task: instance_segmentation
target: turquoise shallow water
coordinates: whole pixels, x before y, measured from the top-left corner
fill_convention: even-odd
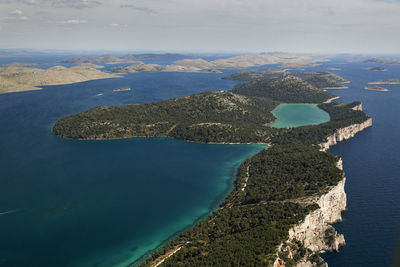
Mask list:
[[[272,112],[277,119],[278,120],[269,126],[279,128],[291,128],[308,125],[315,125],[323,123],[329,121],[330,117],[328,113],[321,109],[315,104],[281,104]]]
[[[136,260],[145,255],[176,233],[190,226],[213,210],[232,188],[237,166],[244,160],[265,147],[257,145],[209,145],[190,143],[163,138],[114,140],[110,141],[79,141],[59,139],[51,134],[51,127],[61,117],[100,105],[119,105],[127,103],[143,103],[217,89],[230,89],[234,83],[220,79],[221,75],[174,73],[140,73],[116,79],[100,80],[70,85],[48,87],[44,90],[0,95],[0,266],[117,266]],[[117,87],[132,87],[130,92],[112,92]]]

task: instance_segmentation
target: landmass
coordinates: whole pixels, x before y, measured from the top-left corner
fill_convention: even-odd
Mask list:
[[[79,56],[71,58],[61,61],[63,63],[70,63],[79,64],[86,63],[109,64],[133,63],[138,63],[145,60],[169,60],[173,59],[174,60],[179,59],[192,58],[192,55],[187,55],[172,53],[158,54],[150,53],[145,54],[135,54],[119,56],[108,55],[96,56]]]
[[[278,73],[270,72],[269,69],[261,70],[257,72],[251,71],[244,71],[240,72],[224,77],[224,79],[234,80],[241,81],[250,81],[254,80],[270,78],[275,77],[288,77],[292,76],[297,77],[305,81],[318,88],[323,89],[341,89],[348,88],[343,84],[348,82],[348,81],[337,75],[330,72],[305,72],[283,73]]]
[[[68,84],[98,79],[112,78],[117,77],[115,74],[110,74],[97,69],[104,67],[102,66],[91,64],[83,64],[81,65],[68,68],[61,66],[56,66],[46,69],[13,66],[3,67],[0,68],[0,93],[14,92],[41,89],[42,86]]]
[[[31,62],[13,62],[6,65],[8,67],[12,67],[27,66],[35,66],[39,65],[39,64]]]
[[[400,78],[395,78],[393,79],[387,79],[374,82],[370,82],[367,84],[400,84]]]
[[[325,69],[327,70],[333,70],[331,71],[338,70],[342,70],[340,68],[332,67],[328,68]]]
[[[208,61],[203,59],[185,59],[176,61],[172,64],[168,65],[146,64],[142,62],[138,62],[133,65],[113,68],[110,69],[111,72],[118,73],[126,73],[144,71],[191,72],[209,72],[216,73],[217,69],[244,68],[272,64],[284,64],[284,68],[296,69],[297,68],[303,68],[307,66],[311,66],[318,62],[328,61],[329,59],[326,57],[304,54],[274,53],[263,53],[259,54],[254,54],[244,55]]]
[[[240,165],[233,191],[228,195],[218,209],[207,218],[171,240],[147,259],[142,259],[131,265],[154,266],[292,266],[325,266],[324,260],[318,255],[321,250],[335,251],[345,243],[343,235],[338,234],[331,224],[341,220],[341,213],[346,207],[345,179],[340,158],[324,151],[339,141],[353,137],[356,133],[372,125],[372,121],[362,110],[361,103],[324,103],[336,98],[331,94],[294,75],[252,80],[236,86],[231,92],[215,91],[146,104],[111,107],[102,106],[62,118],[53,126],[53,133],[60,137],[78,139],[106,139],[145,136],[166,136],[182,140],[210,143],[269,143],[269,148],[248,159]],[[281,103],[316,103],[330,115],[330,121],[322,124],[288,129],[277,129],[266,126],[275,119],[271,111]]]
[[[186,66],[174,64],[170,65],[147,64],[143,63],[144,62],[140,62],[132,65],[127,66],[123,66],[111,68],[110,67],[109,72],[122,74],[131,73],[144,71],[165,72],[194,72],[217,73],[221,73],[221,72],[215,69],[201,68],[194,66],[197,64],[193,64],[193,66]]]
[[[389,91],[388,89],[378,86],[368,86],[363,89],[368,90],[380,91],[385,92]]]
[[[400,65],[400,58],[398,57],[381,57],[383,56],[372,57],[364,55],[360,55],[358,56],[347,58],[347,62],[358,62],[374,64],[391,65]]]
[[[363,61],[365,63],[383,64],[384,65],[400,65],[400,58],[390,57],[373,57],[375,58],[370,58]]]
[[[383,67],[366,67],[365,69],[373,71],[387,71],[387,69]]]

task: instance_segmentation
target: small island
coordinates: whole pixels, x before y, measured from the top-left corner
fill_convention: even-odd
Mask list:
[[[363,88],[366,90],[370,90],[375,91],[386,92],[390,91],[387,89],[379,86],[373,85],[371,86],[367,86]]]
[[[368,67],[364,69],[366,69],[372,71],[387,71],[387,69],[383,67]]]
[[[393,79],[387,79],[379,81],[374,82],[370,82],[367,84],[379,84],[377,85],[382,84],[380,85],[385,84],[400,84],[400,78],[395,78]]]
[[[112,91],[116,92],[125,91],[129,91],[132,89],[128,87],[123,87],[121,88],[117,88]]]

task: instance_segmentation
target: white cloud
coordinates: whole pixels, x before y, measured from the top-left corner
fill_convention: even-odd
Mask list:
[[[0,4],[3,3],[7,3],[31,5],[36,5],[42,7],[67,8],[73,8],[77,9],[92,8],[98,6],[102,4],[102,2],[97,0],[0,0]]]
[[[23,13],[21,10],[17,9],[14,10],[9,12],[10,15],[17,16],[21,16]]]
[[[54,23],[61,25],[73,25],[86,24],[89,22],[86,20],[75,19],[71,19],[69,20],[61,21],[57,21]]]
[[[150,8],[142,6],[138,6],[131,4],[123,4],[119,6],[121,7],[119,8],[129,8],[146,13],[151,14],[155,14],[157,13],[155,9]]]
[[[239,50],[258,51],[282,50],[301,51],[345,51],[371,51],[400,52],[400,35],[395,34],[400,23],[400,1],[389,0],[251,0],[70,0],[0,0],[0,10],[3,14],[0,24],[4,22],[0,35],[11,43],[20,44],[17,39],[13,40],[13,31],[18,30],[29,32],[37,42],[46,45],[57,47],[70,45],[112,49],[117,45],[128,49],[181,50],[224,50],[235,51]],[[60,26],[71,29],[69,37],[80,41],[69,43],[65,41],[67,35],[54,37]],[[26,19],[30,23],[22,23]],[[30,41],[27,36],[25,42]]]
[[[2,19],[1,20],[5,22],[11,22],[24,21],[28,20],[28,17],[24,15],[23,16],[23,11],[20,10],[20,9],[16,9],[8,12],[9,16]]]

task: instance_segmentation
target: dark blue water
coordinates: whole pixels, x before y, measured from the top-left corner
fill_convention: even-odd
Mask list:
[[[358,100],[363,103],[364,111],[373,118],[373,127],[365,130],[349,141],[342,142],[330,149],[331,153],[340,155],[343,159],[345,172],[347,179],[345,187],[348,199],[347,211],[343,213],[343,222],[335,225],[338,231],[344,234],[346,241],[346,246],[341,248],[339,253],[330,253],[323,256],[330,266],[389,266],[392,262],[395,247],[398,242],[400,217],[400,144],[399,140],[400,134],[400,85],[381,85],[391,92],[382,92],[363,90],[368,82],[389,78],[400,78],[400,66],[383,66],[389,70],[385,72],[370,71],[362,69],[368,66],[374,67],[379,65],[356,63],[343,65],[339,64],[328,65],[341,68],[341,71],[332,71],[351,81],[347,90],[329,90],[342,98],[337,101],[349,101]],[[327,65],[324,65],[312,70],[324,70]]]
[[[60,117],[100,105],[117,105],[129,103],[143,103],[211,90],[230,89],[234,82],[219,79],[223,75],[176,73],[135,73],[123,78],[100,80],[70,85],[48,87],[44,90],[0,95],[0,266],[111,266],[122,265],[137,259],[154,249],[176,233],[191,225],[214,209],[232,187],[238,165],[246,158],[258,152],[265,147],[256,145],[209,145],[189,143],[168,139],[135,139],[104,141],[79,141],[59,139],[51,134],[51,127]],[[130,92],[112,92],[117,87],[132,87]]]
[[[228,191],[237,165],[243,159],[261,148],[256,146],[230,146],[202,145],[162,139],[139,139],[85,142],[59,139],[50,134],[53,123],[60,117],[99,105],[113,105],[148,102],[211,90],[230,89],[235,83],[219,79],[222,75],[178,73],[135,73],[122,78],[94,81],[71,85],[49,87],[44,90],[0,95],[0,266],[92,266],[96,264],[107,266],[134,259],[157,246],[173,233],[187,227],[209,212]],[[337,253],[323,254],[330,266],[388,266],[391,262],[399,232],[400,210],[400,144],[397,139],[400,135],[399,115],[400,85],[383,85],[391,92],[380,92],[363,90],[367,82],[388,78],[400,78],[400,66],[386,66],[388,72],[375,72],[362,69],[369,65],[357,63],[343,64],[338,60],[309,70],[324,70],[328,67],[337,67],[342,69],[334,72],[351,81],[347,90],[330,90],[341,97],[340,101],[362,100],[366,112],[373,118],[373,127],[362,132],[353,139],[337,144],[329,151],[343,157],[347,179],[348,209],[343,215],[344,222],[334,225],[345,236],[347,244]],[[132,87],[132,92],[112,92],[117,87]]]

